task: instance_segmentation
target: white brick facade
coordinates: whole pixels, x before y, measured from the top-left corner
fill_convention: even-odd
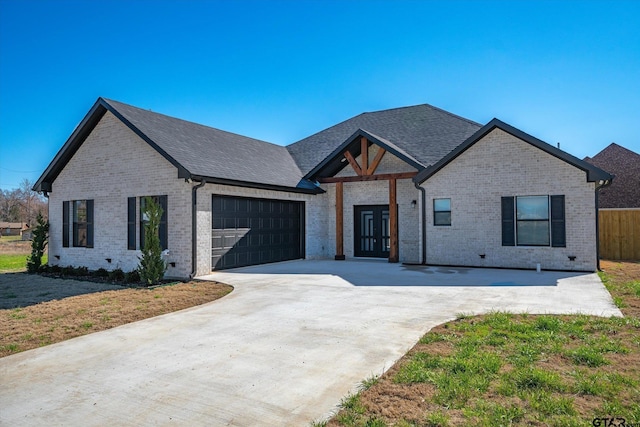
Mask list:
[[[539,262],[544,269],[579,270],[593,271],[596,267],[594,183],[587,183],[585,172],[499,129],[495,129],[423,183],[426,194],[426,256],[428,264],[496,267],[535,268]],[[54,180],[49,200],[50,239],[49,244],[49,264],[81,266],[130,271],[137,267],[140,250],[127,250],[127,198],[137,197],[136,215],[139,215],[139,197],[151,195],[168,195],[168,263],[176,263],[166,271],[168,277],[188,277],[192,272],[192,187],[196,185],[178,177],[178,169],[111,113],[107,112]],[[305,214],[305,258],[332,258],[336,253],[335,184],[322,184],[325,194],[315,195],[214,184],[207,184],[197,190],[197,276],[211,272],[212,195],[221,195],[286,200],[303,202]],[[565,195],[566,248],[510,246],[501,245],[501,196]],[[422,248],[421,193],[410,179],[397,180],[399,261],[411,263],[421,262]],[[345,182],[343,195],[344,255],[354,258],[354,207],[360,205],[389,205],[389,181]],[[85,199],[94,200],[94,248],[62,247],[62,202]],[[452,226],[433,226],[433,198],[451,198]],[[415,172],[415,168],[387,151],[375,174]],[[352,176],[356,173],[348,164],[337,176]],[[370,162],[375,157],[378,147],[374,144],[368,149]],[[136,241],[139,246],[139,217],[136,226]]]
[[[594,183],[587,182],[585,172],[499,129],[495,129],[422,184],[426,191],[427,204],[427,264],[523,268],[535,268],[539,262],[543,269],[578,270],[591,271],[596,270],[596,256]],[[565,195],[566,248],[513,246],[502,246],[501,231],[501,196]],[[433,226],[433,198],[451,198],[452,226]],[[576,256],[575,261],[570,261],[568,256]]]
[[[127,198],[154,195],[168,195],[168,247],[170,252],[167,261],[175,263],[175,267],[168,267],[167,276],[187,277],[191,269],[191,186],[177,176],[177,169],[108,111],[55,180],[49,198],[49,220],[50,224],[49,257],[50,264],[84,266],[90,269],[104,268],[108,270],[119,268],[129,272],[137,267],[140,250],[127,250]],[[63,201],[94,199],[94,248],[62,247],[62,211]],[[137,236],[140,228],[136,223]],[[139,200],[137,210],[139,216]]]

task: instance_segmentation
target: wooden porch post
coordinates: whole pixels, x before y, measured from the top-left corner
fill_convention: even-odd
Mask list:
[[[336,182],[336,251],[335,260],[345,260],[344,250],[343,243],[343,182]]]
[[[399,261],[398,240],[398,229],[397,206],[396,183],[396,179],[389,179],[389,220],[390,242],[389,263],[396,263]]]

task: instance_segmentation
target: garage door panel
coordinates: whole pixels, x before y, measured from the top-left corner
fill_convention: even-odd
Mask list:
[[[304,212],[302,202],[297,202],[266,199],[256,199],[214,195],[212,203],[212,269],[230,268],[302,258],[302,243],[301,216]]]

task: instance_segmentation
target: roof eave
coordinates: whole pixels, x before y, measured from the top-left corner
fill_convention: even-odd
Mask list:
[[[102,117],[106,113],[107,109],[102,98],[98,98],[92,107],[75,129],[36,182],[32,188],[32,190],[40,192],[48,192],[52,191],[52,183],[62,169],[75,153],[79,147]]]
[[[495,129],[498,128],[512,135],[517,138],[526,142],[569,164],[586,172],[587,182],[609,181],[614,178],[610,174],[551,145],[495,118],[494,118],[438,162],[428,167],[416,175],[414,182],[421,184],[464,152],[474,144]]]
[[[182,165],[169,155],[147,136],[123,116],[104,99],[100,97],[85,116],[36,182],[32,188],[34,191],[43,192],[51,192],[53,183],[59,174],[76,152],[102,118],[107,111],[111,112],[115,116],[124,124],[159,153],[168,161],[178,169],[178,178],[187,178],[191,177],[191,173]]]
[[[319,187],[314,185],[309,182],[310,186],[303,183],[304,179],[300,181],[296,187],[254,182],[235,180],[231,179],[198,175],[191,175],[190,179],[197,181],[213,184],[217,184],[234,186],[284,192],[310,194],[320,194],[326,192]]]

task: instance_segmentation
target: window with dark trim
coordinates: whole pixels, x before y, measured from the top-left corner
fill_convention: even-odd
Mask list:
[[[451,226],[451,198],[443,198],[441,199],[433,199],[434,226]]]
[[[71,225],[72,243],[73,247],[81,247],[92,248],[94,243],[93,240],[94,233],[93,226],[93,200],[74,200],[73,202],[63,202],[63,247],[69,247],[69,216],[71,216]]]
[[[163,211],[160,222],[159,233],[160,244],[161,244],[163,250],[168,248],[168,242],[167,199],[167,195],[162,195],[158,196],[150,196],[155,202],[159,204]],[[140,219],[139,226],[140,244],[139,248],[144,248],[145,232],[145,225],[147,221],[144,217],[143,213],[145,197],[140,197]]]
[[[563,195],[549,196],[526,196],[502,197],[502,246],[543,246],[566,247],[565,222],[565,204]]]

